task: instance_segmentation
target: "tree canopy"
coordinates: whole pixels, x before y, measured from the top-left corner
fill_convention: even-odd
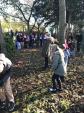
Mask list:
[[[0,7],[0,12],[4,17],[7,16],[11,16],[15,18],[19,18],[21,21],[25,22],[29,26],[30,19],[33,17],[35,19],[35,23],[36,21],[40,24],[45,23],[44,25],[46,26],[52,24],[50,25],[54,26],[58,25],[59,19],[59,0],[34,0],[32,3],[32,5],[28,0],[26,4],[24,2],[24,4],[22,3],[18,0],[1,0],[0,3],[1,4]],[[77,21],[82,20],[83,20],[84,16],[83,17],[84,13],[84,1],[82,0],[66,0],[66,14],[67,22],[71,21],[69,22],[73,23]],[[12,10],[8,7],[11,7],[13,9],[13,13],[11,13],[7,12],[7,8],[8,9]]]

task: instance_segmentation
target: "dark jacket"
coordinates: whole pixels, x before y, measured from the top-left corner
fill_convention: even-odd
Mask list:
[[[42,56],[44,57],[48,57],[48,52],[50,41],[49,39],[44,39],[43,43],[42,52]]]

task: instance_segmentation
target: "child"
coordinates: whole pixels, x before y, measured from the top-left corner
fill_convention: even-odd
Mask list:
[[[8,102],[7,106],[9,111],[13,111],[15,105],[14,100],[14,98],[11,87],[10,82],[11,73],[9,72],[11,72],[11,68],[12,64],[10,60],[4,55],[6,54],[0,53],[0,85],[1,89],[3,86],[5,91],[3,92],[4,91],[1,92],[0,90],[0,101],[1,99],[0,105],[0,109],[5,109],[6,107],[6,96],[8,101]]]
[[[70,51],[68,47],[68,46],[65,45],[67,44],[63,44],[64,50],[64,59],[66,67],[67,67],[67,65],[69,61],[70,55]]]
[[[57,45],[57,50],[54,52],[52,62],[52,69],[54,73],[52,77],[52,81],[53,87],[51,88],[49,88],[50,93],[51,92],[62,91],[62,82],[64,82],[64,75],[65,75],[67,71],[67,67],[65,66],[64,55],[64,49],[63,45],[60,49]]]

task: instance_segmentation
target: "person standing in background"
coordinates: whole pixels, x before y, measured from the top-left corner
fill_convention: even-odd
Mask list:
[[[52,42],[53,44],[54,39],[55,38],[51,37],[49,33],[47,31],[44,35],[43,43],[42,50],[42,55],[44,58],[44,63],[45,61],[44,66],[45,69],[49,67],[49,55],[48,57],[49,53],[49,46]]]

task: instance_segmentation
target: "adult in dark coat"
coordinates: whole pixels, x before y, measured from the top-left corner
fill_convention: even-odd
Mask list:
[[[53,43],[54,42],[54,38],[49,36],[48,32],[46,32],[44,36],[43,44],[42,51],[42,56],[44,57],[45,61],[44,67],[45,69],[48,68],[48,61],[49,63],[48,58],[49,47],[50,43]]]

